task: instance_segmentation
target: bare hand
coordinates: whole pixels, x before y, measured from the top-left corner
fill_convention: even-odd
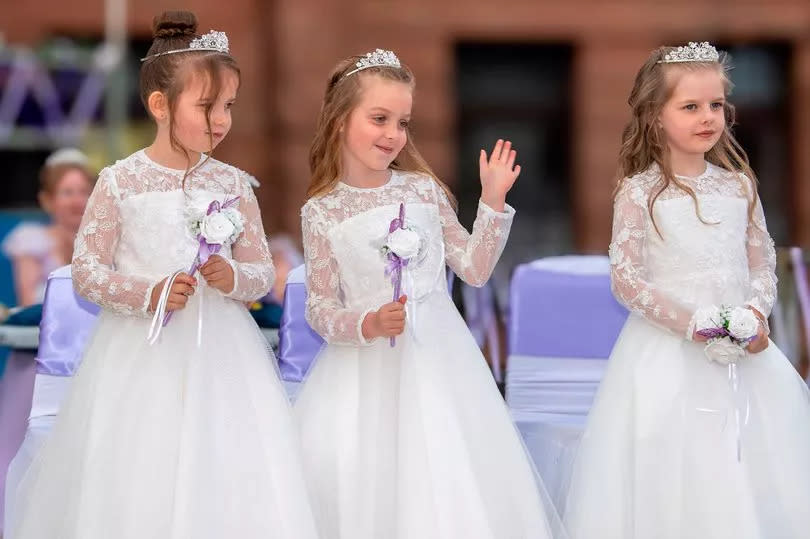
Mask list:
[[[362,332],[365,339],[370,340],[379,337],[394,337],[399,335],[404,331],[406,315],[405,310],[405,305],[408,296],[402,295],[398,301],[389,303],[382,306],[378,311],[370,313],[366,316],[362,324]]]
[[[232,292],[234,287],[234,275],[232,267],[225,259],[218,255],[212,255],[204,265],[200,267],[200,273],[210,286],[217,289],[226,294]]]
[[[753,354],[761,352],[768,348],[769,344],[769,335],[766,330],[765,319],[764,315],[754,308],[750,306],[747,306],[757,317],[760,321],[757,335],[753,341],[751,341],[747,347],[747,351]]]
[[[494,210],[500,212],[504,211],[506,193],[511,189],[521,171],[520,165],[515,165],[516,151],[512,149],[510,141],[499,139],[496,143],[489,158],[483,148],[480,154],[479,165],[482,188],[481,200]]]
[[[193,277],[185,273],[180,273],[173,283],[168,296],[166,310],[169,311],[181,310],[185,307],[189,297],[195,293],[195,287],[198,281]],[[160,297],[168,277],[162,280],[156,285],[152,289],[150,301],[150,311],[155,312]]]

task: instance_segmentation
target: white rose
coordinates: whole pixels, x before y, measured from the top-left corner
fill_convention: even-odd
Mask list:
[[[238,209],[231,206],[222,210],[222,213],[233,223],[235,228],[234,232],[232,236],[232,240],[235,240],[236,237],[244,231],[244,226],[242,220],[241,214]]]
[[[728,331],[733,337],[739,340],[745,340],[749,339],[757,334],[759,325],[759,320],[753,312],[749,309],[741,307],[737,307],[730,312],[729,319],[729,324]]]
[[[204,217],[200,224],[200,233],[205,240],[210,244],[225,244],[235,232],[236,228],[233,222],[226,216],[219,212],[215,212]]]
[[[722,327],[723,321],[721,310],[717,307],[712,305],[699,308],[695,313],[694,317],[696,330],[712,329]]]
[[[745,356],[745,350],[733,342],[727,337],[722,338],[713,340],[705,346],[704,352],[707,358],[712,361],[725,365],[736,362]]]
[[[388,235],[386,246],[396,255],[403,259],[409,259],[413,257],[418,253],[421,241],[419,235],[411,229],[398,229]]]

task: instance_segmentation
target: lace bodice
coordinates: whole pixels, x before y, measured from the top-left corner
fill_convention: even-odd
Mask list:
[[[763,210],[758,199],[752,219],[748,216],[750,194],[748,179],[708,163],[706,171],[697,178],[680,178],[696,191],[704,224],[698,217],[693,199],[681,189],[671,186],[659,197],[653,208],[660,233],[656,232],[648,210],[649,195],[659,181],[660,173],[656,166],[627,180],[615,199],[612,242],[610,246],[611,274],[614,294],[627,307],[666,329],[690,338],[693,330],[693,316],[697,308],[706,305],[750,305],[768,317],[776,297],[775,254],[774,244],[767,231]]]
[[[228,296],[240,301],[249,301],[265,295],[273,282],[274,271],[256,199],[251,186],[254,180],[241,170],[213,159],[203,162],[186,180],[185,190],[181,189],[183,171],[163,167],[154,162],[141,150],[101,171],[98,181],[88,203],[75,244],[72,271],[75,288],[81,295],[105,308],[122,314],[146,316],[152,288],[158,282],[178,269],[188,270],[197,255],[198,243],[185,220],[184,211],[187,203],[202,203],[240,196],[239,208],[246,229],[232,246],[223,248],[220,254],[233,266],[236,286]]]
[[[390,223],[398,215],[400,203],[405,203],[406,223],[419,234],[421,241],[419,251],[406,268],[405,292],[414,303],[434,292],[446,291],[445,264],[467,283],[480,287],[487,281],[504,248],[514,215],[512,207],[499,214],[481,202],[471,235],[461,226],[445,194],[430,177],[414,173],[394,171],[387,185],[372,189],[357,189],[340,182],[331,193],[308,201],[302,209],[302,226],[308,285],[307,318],[310,324],[327,342],[342,344],[366,344],[360,327],[366,314],[393,300],[391,279],[385,275],[386,259],[381,250],[386,240]]]

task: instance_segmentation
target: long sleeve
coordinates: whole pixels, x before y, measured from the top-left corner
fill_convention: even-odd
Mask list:
[[[275,270],[264,230],[258,203],[248,179],[242,182],[243,188],[239,203],[239,210],[244,220],[244,230],[231,247],[233,258],[229,261],[234,271],[234,289],[226,296],[241,301],[253,301],[266,295],[275,280]]]
[[[612,241],[609,248],[611,268],[611,285],[614,296],[630,310],[637,313],[659,326],[669,330],[680,336],[690,339],[694,312],[693,308],[682,304],[650,282],[644,259],[646,235],[648,228],[649,213],[647,207],[647,194],[639,187],[627,186],[617,195],[614,206]]]
[[[330,344],[359,345],[370,344],[362,335],[362,322],[370,310],[360,312],[345,308],[340,296],[340,281],[338,267],[327,234],[329,224],[324,212],[313,203],[307,203],[302,210],[302,231],[306,271],[307,291],[306,318],[311,327]]]
[[[777,278],[775,273],[776,261],[776,255],[774,243],[768,232],[761,202],[757,199],[753,217],[749,223],[746,236],[746,245],[748,257],[750,282],[746,304],[756,309],[767,318],[770,314],[776,299],[777,291]]]
[[[76,238],[72,263],[72,275],[75,291],[88,300],[117,313],[127,315],[148,316],[147,312],[152,288],[156,284],[144,279],[122,274],[115,270],[113,260],[119,239],[120,221],[120,198],[114,173],[111,169],[103,169],[100,174],[98,181],[89,200]]]
[[[487,282],[505,247],[515,212],[511,206],[506,205],[504,213],[497,212],[479,200],[477,215],[471,235],[459,222],[457,216],[442,189],[436,188],[447,263],[454,272],[464,281],[472,286],[481,287]]]

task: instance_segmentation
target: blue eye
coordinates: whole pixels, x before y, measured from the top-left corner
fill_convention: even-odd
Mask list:
[[[697,105],[695,104],[688,104],[683,107],[684,109],[692,111],[693,110],[697,110]]]
[[[715,109],[722,109],[724,105],[724,103],[722,102],[715,102],[710,106]]]

